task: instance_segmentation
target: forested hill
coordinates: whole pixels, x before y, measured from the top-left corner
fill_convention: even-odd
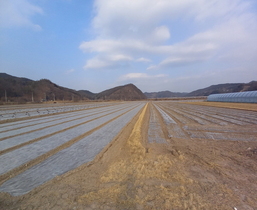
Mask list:
[[[158,92],[147,92],[143,93],[145,94],[147,98],[166,98],[179,97],[183,97],[187,95],[187,93],[172,92],[170,91],[162,91]]]
[[[141,100],[146,99],[146,97],[142,92],[142,91],[132,84],[126,84],[128,85],[120,86],[106,90],[100,93],[96,94],[95,98],[98,99],[118,100]]]
[[[183,93],[167,91],[153,92],[147,92],[143,93],[148,97],[146,98],[165,98],[184,97],[192,97],[203,96],[207,96],[211,94],[224,93],[239,92],[248,91],[252,91],[257,90],[257,81],[251,81],[253,82],[245,83],[232,83],[213,85],[206,88],[200,89],[199,89],[189,93]]]
[[[207,96],[211,94],[226,93],[238,92],[251,91],[257,90],[257,81],[251,81],[253,82],[245,83],[232,83],[213,85],[206,88],[200,89],[187,94],[188,97],[193,96]]]
[[[93,93],[87,90],[80,90],[78,91],[64,87],[58,85],[54,83],[47,79],[43,79],[36,81],[30,79],[17,77],[9,75],[5,73],[0,73],[0,101],[3,102],[7,101],[12,102],[17,102],[21,103],[30,102],[55,101],[69,101],[92,100],[139,100],[146,99],[145,95],[134,85],[130,84],[113,88],[99,93]]]

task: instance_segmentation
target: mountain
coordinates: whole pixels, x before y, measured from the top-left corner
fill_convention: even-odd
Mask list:
[[[22,103],[25,102],[32,102],[30,101],[38,102],[47,100],[47,101],[51,100],[55,101],[56,100],[72,100],[77,101],[83,99],[89,99],[80,95],[77,91],[63,87],[57,85],[46,79],[42,79],[38,81],[34,81],[26,78],[21,78],[9,75],[5,73],[0,73],[0,100],[5,102],[5,92],[8,101],[14,101]]]
[[[78,93],[83,96],[88,98],[92,100],[142,100],[146,99],[146,97],[135,85],[131,84],[129,84],[122,86],[118,86],[101,92],[99,93],[93,93],[87,90],[79,90]]]
[[[93,93],[87,90],[81,90],[77,91],[81,96],[87,98],[91,100],[94,100],[96,95],[96,93]]]
[[[257,81],[253,81],[248,83],[232,83],[213,85],[209,87],[201,89],[188,93],[181,93],[166,91],[146,93],[143,94],[135,85],[129,84],[122,86],[115,87],[98,93],[93,93],[87,90],[80,90],[78,91],[63,87],[59,86],[47,79],[42,79],[38,81],[34,81],[30,79],[17,77],[9,75],[5,73],[0,73],[0,101],[4,102],[7,100],[11,102],[25,103],[33,101],[36,102],[61,100],[66,101],[94,100],[144,100],[148,98],[161,98],[184,97],[207,96],[211,94],[220,93],[238,92],[249,91],[257,90]]]
[[[245,83],[230,83],[214,85],[188,93],[183,93],[166,91],[156,92],[146,92],[144,93],[147,98],[164,98],[183,97],[192,97],[203,96],[207,96],[211,94],[224,93],[238,92],[251,91],[257,90],[257,81],[251,81],[253,82]]]
[[[87,90],[80,90],[78,91],[63,87],[59,86],[47,79],[42,79],[38,81],[34,81],[26,78],[22,78],[9,75],[5,73],[0,73],[0,101],[4,102],[7,100],[11,102],[25,103],[33,101],[35,102],[63,100],[64,101],[95,100],[139,100],[146,99],[145,95],[134,85],[130,84],[113,88],[96,94],[91,92]]]
[[[186,95],[187,97],[196,96],[207,96],[211,94],[224,93],[241,92],[248,91],[252,91],[257,90],[257,81],[251,81],[253,82],[245,83],[230,83],[214,85],[210,86],[206,88],[201,89],[191,92],[190,93]]]
[[[168,91],[161,91],[159,92],[145,92],[144,94],[147,98],[151,99],[149,98],[166,98],[179,97],[183,97],[187,95],[187,93],[172,92]]]
[[[142,100],[146,99],[146,97],[142,92],[142,91],[138,89],[135,85],[131,84],[127,84],[127,85],[115,87],[104,91],[100,93],[96,94],[95,99],[108,100],[126,100],[124,101],[131,100]]]

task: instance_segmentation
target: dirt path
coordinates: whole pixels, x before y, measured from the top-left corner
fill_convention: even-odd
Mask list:
[[[162,128],[161,137],[166,139],[167,143],[148,143],[148,133],[149,123],[155,118],[151,118],[151,113],[155,113],[155,117],[159,122],[161,117],[152,104],[148,104],[138,114],[100,154],[91,162],[52,180],[22,196],[13,197],[6,193],[0,193],[0,209],[105,209],[148,209],[197,210],[201,209],[224,210],[252,210],[257,209],[257,141],[250,141],[218,140],[206,137],[202,138],[190,136],[190,129],[198,129],[198,133],[205,134],[207,129],[223,130],[224,135],[228,137],[226,129],[232,129],[231,136],[235,130],[242,135],[247,136],[247,125],[217,125],[209,120],[204,121],[203,125],[192,119],[191,115],[181,115],[176,111],[176,124],[166,124],[164,120],[157,124]],[[177,125],[187,136],[175,135],[169,138],[167,133]],[[173,112],[171,106],[162,104],[163,111],[171,117]],[[254,123],[249,126],[249,131],[257,128]],[[185,107],[187,111],[191,107]],[[188,118],[189,124],[185,124]],[[208,119],[204,114],[203,118]],[[251,135],[256,135],[253,131]],[[192,109],[197,107],[193,105]]]

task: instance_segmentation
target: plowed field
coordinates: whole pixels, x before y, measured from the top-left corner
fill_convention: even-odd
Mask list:
[[[56,106],[52,109],[43,107],[5,107],[2,111],[2,115],[0,127],[0,209],[170,209],[175,210],[190,209],[245,209],[253,210],[257,208],[257,113],[253,104],[237,107],[232,104],[227,104],[221,107],[206,103],[182,103],[165,101],[153,102],[93,103],[86,105]]]

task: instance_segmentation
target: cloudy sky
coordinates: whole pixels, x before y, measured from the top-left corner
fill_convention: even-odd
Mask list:
[[[215,84],[223,83],[246,82],[257,80],[257,0],[93,0],[0,0],[0,71],[16,76],[29,78],[35,80],[46,78],[59,85],[78,90],[82,89],[99,92],[112,87],[129,83],[133,83],[144,92],[168,90],[175,92],[188,92]]]

